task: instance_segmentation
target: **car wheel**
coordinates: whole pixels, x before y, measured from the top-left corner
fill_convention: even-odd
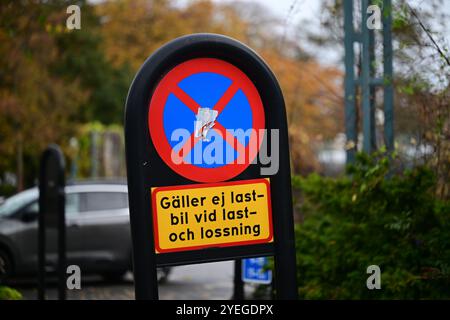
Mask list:
[[[119,282],[124,279],[123,278],[127,271],[128,270],[118,270],[120,271],[115,271],[103,273],[102,275],[105,280],[109,282]]]
[[[12,262],[7,252],[3,250],[0,250],[0,282],[1,282],[8,278],[12,273]]]

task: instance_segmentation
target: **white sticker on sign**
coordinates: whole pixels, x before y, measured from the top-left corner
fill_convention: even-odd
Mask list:
[[[200,137],[204,141],[210,141],[207,137],[208,132],[214,125],[214,121],[215,121],[219,111],[208,108],[199,108],[196,117],[197,120],[195,121],[194,130],[194,135],[196,138]]]

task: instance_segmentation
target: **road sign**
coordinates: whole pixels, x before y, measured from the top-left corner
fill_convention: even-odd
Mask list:
[[[133,81],[127,98],[125,118],[125,136],[131,229],[132,233],[136,299],[158,299],[156,267],[267,256],[274,256],[278,299],[295,299],[297,295],[294,238],[287,126],[284,101],[276,78],[262,59],[252,50],[239,42],[224,36],[211,34],[195,34],[176,39],[161,47],[146,60]],[[279,153],[273,154],[277,161],[277,172],[263,174],[262,147],[279,146]],[[212,199],[220,200],[221,195],[229,201],[222,207]],[[245,202],[228,203],[237,195]],[[277,205],[272,216],[272,203]]]
[[[244,282],[251,283],[266,284],[270,284],[272,280],[272,270],[266,270],[268,263],[268,259],[265,257],[255,258],[243,259],[242,264],[242,279]]]
[[[227,180],[236,176],[247,168],[256,156],[262,141],[258,141],[258,132],[264,128],[264,110],[260,96],[255,86],[246,74],[233,65],[223,60],[208,58],[196,58],[179,64],[166,74],[156,87],[150,102],[149,109],[148,124],[152,140],[159,155],[170,168],[179,174],[191,180],[201,182],[215,182]],[[211,110],[217,114],[204,140],[195,131],[195,124],[201,123],[196,117],[201,110]],[[182,142],[181,147],[178,138],[173,139],[174,131],[184,129],[189,133],[189,138]],[[221,155],[213,155],[207,150],[218,144],[220,149],[215,151]],[[249,130],[250,136],[248,142],[242,133]]]
[[[271,242],[273,238],[269,180],[264,179],[254,180],[206,184],[188,185],[173,187],[157,187],[152,189],[153,222],[155,237],[155,248],[157,253],[181,251],[219,247],[264,243]]]

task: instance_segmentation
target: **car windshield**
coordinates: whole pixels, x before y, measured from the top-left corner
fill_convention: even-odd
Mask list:
[[[4,217],[9,215],[15,212],[16,210],[29,203],[36,199],[37,199],[38,194],[37,189],[29,189],[29,190],[19,193],[9,198],[1,205],[0,206],[0,217]]]

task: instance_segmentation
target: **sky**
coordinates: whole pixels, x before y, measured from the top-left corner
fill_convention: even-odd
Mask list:
[[[286,32],[299,32],[298,26],[302,21],[309,31],[313,31],[316,34],[320,34],[323,27],[321,25],[321,1],[315,0],[250,0],[265,5],[269,10],[282,19],[285,23]],[[307,40],[306,34],[296,34],[296,38],[303,42],[302,46],[308,53],[313,54],[317,61],[323,65],[333,66],[343,70],[343,46],[337,47],[333,49],[329,48],[320,48],[312,46]],[[425,26],[434,32],[434,37],[441,48],[450,48],[450,20],[444,24],[440,24],[441,19],[426,21],[430,24]],[[408,4],[420,15],[421,10],[426,10],[430,3],[425,0],[408,0]],[[450,0],[441,0],[442,6],[436,10],[436,16],[443,13],[450,14]],[[433,77],[434,69],[430,68],[428,78],[433,81]],[[436,50],[432,45],[430,48],[430,55],[436,54]],[[234,0],[212,0],[216,2],[229,2]],[[248,0],[237,0],[238,1],[250,1]]]
[[[318,16],[318,12],[320,8],[320,1],[314,0],[252,0],[263,4],[269,8],[272,12],[281,17],[287,17],[292,7],[293,9],[290,15],[292,19],[298,21],[304,18],[309,18],[312,16]]]
[[[316,60],[323,65],[330,65],[335,67],[342,68],[343,49],[337,48],[332,50],[314,47],[307,40],[307,32],[302,33],[301,25],[305,25],[306,30],[315,34],[321,34],[322,25],[321,24],[321,5],[322,1],[316,0],[249,0],[251,1],[262,4],[268,8],[272,13],[280,18],[284,21],[284,33],[288,34],[296,32],[295,38],[302,42],[301,46],[305,51],[314,56]],[[229,2],[234,0],[213,0],[217,2]],[[250,1],[248,0],[237,0],[240,1]]]
[[[283,29],[283,33],[288,34],[295,32],[298,32],[298,27],[301,21],[307,21],[307,25],[308,31],[314,31],[314,33],[320,33],[321,23],[320,19],[321,17],[320,11],[321,1],[317,0],[212,0],[217,3],[238,2],[253,2],[261,4],[268,8],[269,11],[284,22]],[[325,65],[341,66],[342,52],[336,51],[327,51],[323,50],[319,51],[315,48],[311,48],[306,42],[306,33],[302,34],[297,34],[295,38],[305,42],[302,46],[308,52],[314,51],[314,57]],[[182,5],[192,0],[176,0]]]

